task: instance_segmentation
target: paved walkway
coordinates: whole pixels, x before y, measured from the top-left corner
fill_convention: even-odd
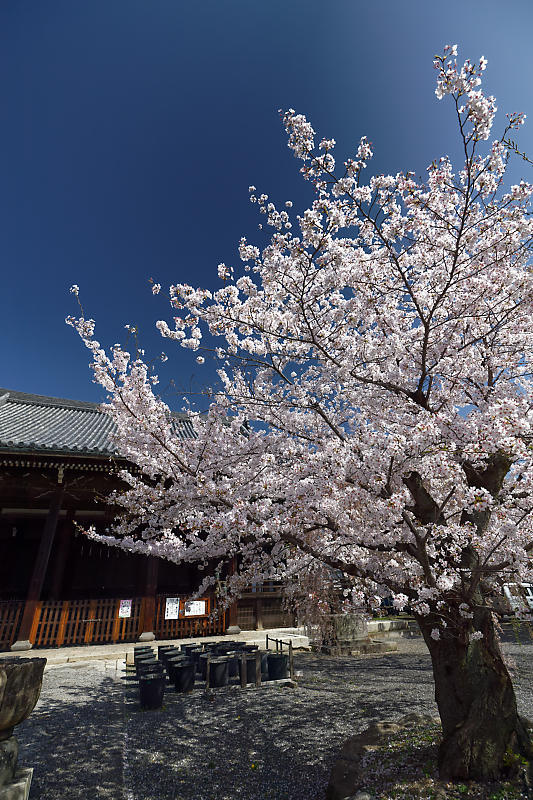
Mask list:
[[[13,656],[20,657],[47,657],[46,669],[74,662],[106,661],[114,663],[106,664],[110,668],[120,669],[128,653],[133,654],[134,648],[140,642],[122,643],[115,644],[91,645],[72,647],[50,648],[38,648],[27,651],[7,652],[0,653],[0,658]],[[183,639],[164,639],[141,643],[155,647],[159,645],[209,642],[229,640],[242,641],[252,644],[257,644],[264,648],[267,636],[287,641],[291,640],[295,649],[309,649],[309,641],[302,628],[284,628],[259,631],[243,631],[239,634],[206,636]],[[271,644],[270,649],[275,649],[275,645]]]

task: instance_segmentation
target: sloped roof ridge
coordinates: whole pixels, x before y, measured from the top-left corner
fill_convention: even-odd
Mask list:
[[[64,398],[60,398],[12,390],[7,388],[0,388],[0,401],[6,394],[9,403],[23,403],[29,405],[47,406],[61,408],[73,408],[81,410],[103,413],[102,404],[89,401],[83,401]],[[179,412],[171,411],[171,416],[177,419],[188,419],[188,415],[183,412]]]
[[[63,408],[74,408],[91,411],[100,411],[100,404],[94,402],[74,400],[17,391],[6,388],[0,388],[0,397],[8,395],[7,399],[10,403],[13,402],[23,403],[31,405],[52,406]]]

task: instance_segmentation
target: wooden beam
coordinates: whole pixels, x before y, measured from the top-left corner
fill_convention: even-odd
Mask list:
[[[26,650],[31,649],[37,626],[37,619],[40,606],[38,602],[40,597],[48,565],[65,490],[65,485],[62,479],[58,484],[51,501],[32,574],[26,598],[25,607],[20,626],[17,641],[11,646],[11,650]]]
[[[155,639],[154,630],[155,624],[156,602],[157,583],[159,562],[156,556],[149,556],[146,560],[145,585],[143,595],[143,612],[141,615],[139,630],[139,641],[152,641]]]
[[[61,522],[59,532],[57,539],[56,555],[54,559],[51,585],[50,590],[50,599],[61,599],[65,569],[70,547],[73,528],[74,511],[68,510],[66,519]]]

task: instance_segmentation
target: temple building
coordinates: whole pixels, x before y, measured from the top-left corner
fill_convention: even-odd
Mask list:
[[[89,540],[80,530],[92,524],[103,533],[115,514],[106,499],[112,490],[121,486],[116,472],[126,464],[116,453],[111,442],[113,423],[97,404],[56,398],[0,389],[0,650],[55,646],[172,638],[222,633],[232,624],[247,630],[294,624],[281,608],[280,586],[272,582],[254,587],[226,612],[214,617],[216,598],[214,594],[191,602],[190,598],[202,577],[195,566],[137,554]],[[185,439],[195,435],[186,415],[174,414],[177,433]]]

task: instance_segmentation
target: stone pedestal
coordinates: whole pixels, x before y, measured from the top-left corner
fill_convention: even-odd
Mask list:
[[[11,735],[10,737],[0,742],[0,788],[9,781],[12,780],[16,770],[19,751],[18,742],[15,736]]]
[[[13,652],[20,651],[27,651],[32,649],[32,643],[28,640],[18,640],[12,644],[10,648]]]
[[[22,722],[32,711],[39,698],[46,659],[42,658],[33,659],[14,657],[0,658],[0,800],[24,800],[28,799],[33,769],[17,769],[18,753],[18,742],[13,733],[14,727]]]
[[[0,800],[25,800],[29,796],[29,792],[33,771],[33,769],[17,769],[18,754],[19,750],[18,742],[15,736],[12,735],[6,739],[0,741]]]
[[[28,800],[33,772],[33,768],[25,768],[16,770],[13,778],[2,786],[0,786],[0,800]]]
[[[229,635],[236,635],[241,633],[241,628],[237,625],[231,625],[226,629],[225,633]]]
[[[347,655],[360,647],[361,643],[369,641],[367,619],[361,614],[332,615],[332,625],[333,631],[332,638],[325,649],[332,655]]]

